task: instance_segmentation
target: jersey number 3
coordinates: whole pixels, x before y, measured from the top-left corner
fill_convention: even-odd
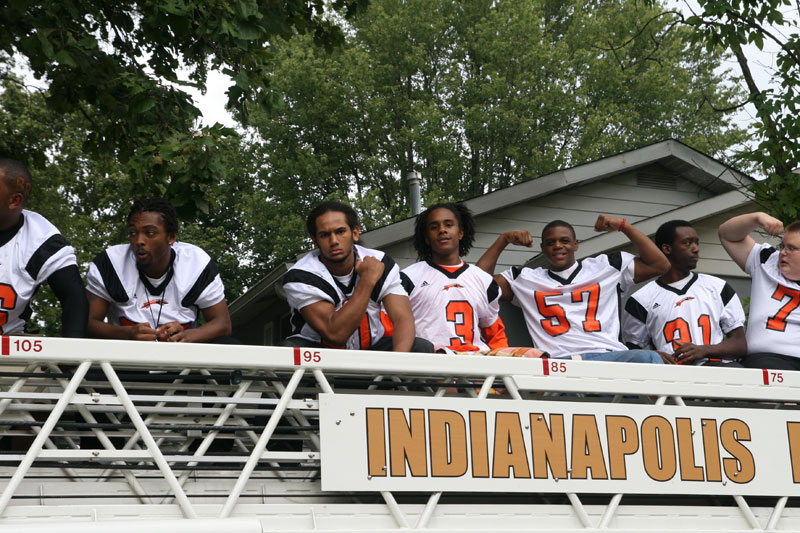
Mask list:
[[[474,318],[473,309],[470,303],[466,301],[450,301],[446,307],[446,320],[453,323],[456,336],[450,338],[450,346],[454,348],[472,346],[474,334]]]
[[[3,333],[3,327],[8,321],[8,311],[14,309],[16,305],[17,294],[11,285],[0,283],[0,333]]]
[[[568,332],[571,326],[561,305],[555,304],[547,304],[546,297],[562,295],[560,292],[549,292],[535,291],[535,300],[540,314],[545,317],[540,321],[543,328],[548,334],[555,337]],[[571,292],[571,302],[576,303],[581,302],[586,298],[586,307],[585,318],[582,322],[584,332],[594,332],[601,331],[601,325],[597,318],[598,303],[600,294],[600,284],[594,284]]]

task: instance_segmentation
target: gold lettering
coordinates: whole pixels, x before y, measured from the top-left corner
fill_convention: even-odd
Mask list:
[[[728,479],[736,483],[748,483],[755,477],[755,466],[753,457],[751,453],[740,441],[750,441],[750,430],[746,423],[737,419],[729,419],[722,422],[720,426],[720,441],[725,450],[733,456],[732,458],[724,458],[722,462],[725,473]]]
[[[462,415],[456,411],[442,410],[429,410],[429,421],[431,472],[431,477],[461,477],[467,472],[467,457],[466,424]]]
[[[591,469],[591,479],[608,479],[604,456],[596,420],[594,415],[581,415],[577,414],[573,416],[572,439],[572,466],[571,479],[587,479],[589,469]]]
[[[717,432],[717,423],[715,419],[702,419],[702,432],[705,458],[706,480],[711,481],[718,482],[722,481],[721,464],[721,459],[719,449],[719,442]]]
[[[789,444],[790,459],[792,464],[793,483],[800,483],[800,422],[787,422],[787,429]]]
[[[370,476],[378,476],[383,477],[387,475],[385,431],[384,412],[383,408],[367,408],[366,411],[368,455],[368,472]]]
[[[403,409],[397,408],[388,408],[389,430],[390,464],[392,477],[406,477],[406,463],[407,463],[412,477],[427,476],[427,465],[424,411],[420,409],[409,409],[410,424],[407,422]]]
[[[676,418],[676,428],[678,448],[678,455],[680,463],[681,480],[686,481],[704,481],[704,476],[703,469],[696,465],[694,453],[693,433],[691,419],[685,418]]]
[[[487,420],[486,413],[482,411],[472,411],[469,413],[470,423],[470,435],[472,466],[472,477],[489,478],[489,456],[488,451]]]
[[[648,416],[641,425],[641,446],[645,470],[650,477],[657,481],[666,481],[674,477],[677,469],[673,429],[668,420],[660,416]]]
[[[514,468],[514,478],[530,478],[530,469],[519,416],[517,412],[497,412],[495,423],[494,455],[492,476],[496,478],[510,478],[510,469]]]
[[[639,450],[639,441],[638,428],[635,420],[627,416],[617,415],[607,415],[606,422],[608,444],[609,464],[611,479],[627,479],[626,464],[626,455],[630,455]]]
[[[550,414],[550,427],[549,429],[542,413],[531,413],[530,418],[532,449],[532,455],[534,478],[541,479],[548,479],[548,466],[555,479],[567,479],[567,463],[564,418],[564,414]]]

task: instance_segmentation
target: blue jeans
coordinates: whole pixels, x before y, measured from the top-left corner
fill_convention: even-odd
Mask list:
[[[638,349],[636,350],[612,351],[607,352],[589,353],[581,354],[582,360],[597,361],[631,362],[638,363],[646,363],[663,364],[663,360],[657,352],[650,350],[644,350]]]

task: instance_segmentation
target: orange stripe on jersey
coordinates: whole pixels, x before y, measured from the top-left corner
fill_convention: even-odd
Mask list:
[[[505,327],[502,319],[498,317],[495,323],[490,326],[485,328],[481,328],[481,332],[482,336],[491,349],[505,348],[509,346],[507,337],[505,331]]]
[[[380,316],[381,323],[385,331],[384,337],[393,337],[394,330],[393,323],[385,312],[381,311]]]
[[[453,265],[455,266],[447,265],[436,265],[443,269],[451,273],[453,273],[460,269],[464,266],[463,262],[459,265]]]

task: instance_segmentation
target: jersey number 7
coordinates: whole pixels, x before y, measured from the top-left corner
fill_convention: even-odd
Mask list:
[[[545,332],[554,337],[564,334],[570,330],[571,326],[561,305],[557,304],[548,304],[546,300],[547,296],[557,296],[563,294],[559,292],[551,292],[537,291],[533,294],[540,314],[545,317],[540,322]],[[597,318],[597,313],[600,290],[599,284],[594,284],[584,288],[576,289],[570,293],[572,302],[576,303],[586,301],[585,319],[582,321],[583,331],[588,332],[594,332],[601,331],[601,325]]]

